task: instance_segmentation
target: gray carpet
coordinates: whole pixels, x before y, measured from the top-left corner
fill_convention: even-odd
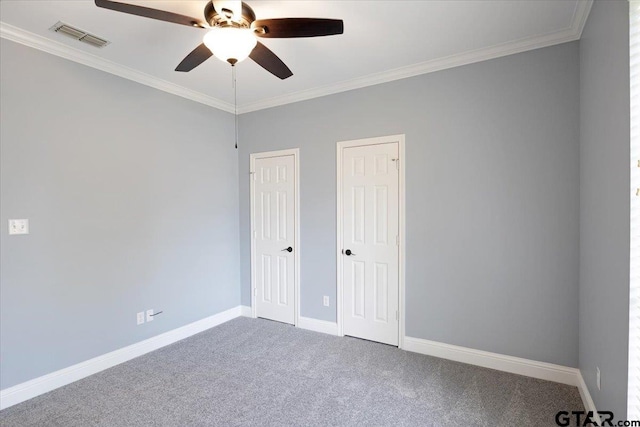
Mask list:
[[[584,410],[577,388],[402,351],[393,347],[347,337],[339,338],[261,319],[238,318],[222,325],[0,412],[0,425],[5,426],[363,426],[555,426],[554,415],[561,410]]]

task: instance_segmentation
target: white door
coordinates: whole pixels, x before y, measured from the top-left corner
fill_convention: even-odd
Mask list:
[[[398,346],[399,270],[399,248],[398,244],[399,224],[399,199],[398,142],[344,148],[342,156],[342,236],[343,334]]]
[[[295,160],[293,155],[280,156],[254,159],[254,188],[253,215],[255,248],[254,257],[254,291],[257,317],[295,324],[295,260],[294,256],[295,246],[295,209]]]

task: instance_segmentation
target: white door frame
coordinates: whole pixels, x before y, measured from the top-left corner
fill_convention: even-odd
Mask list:
[[[398,268],[399,298],[398,304],[399,316],[398,347],[404,349],[405,320],[405,203],[405,134],[337,142],[337,234],[337,246],[336,250],[337,268],[337,296],[336,300],[338,335],[344,337],[343,324],[343,279],[342,274],[343,270],[342,239],[343,228],[342,223],[343,210],[342,201],[342,166],[343,150],[346,148],[397,142],[399,150],[399,252]]]
[[[295,221],[294,234],[294,266],[295,270],[294,281],[294,326],[298,326],[299,322],[300,304],[300,207],[299,170],[299,148],[257,153],[250,154],[250,195],[251,249],[251,313],[253,318],[257,318],[256,294],[255,253],[255,240],[256,236],[255,225],[255,205],[254,201],[255,187],[255,161],[259,159],[284,156],[293,155],[295,168],[294,181]]]

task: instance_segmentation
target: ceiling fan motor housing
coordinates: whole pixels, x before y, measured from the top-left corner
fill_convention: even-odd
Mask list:
[[[243,28],[250,28],[251,24],[256,18],[254,11],[250,6],[243,2],[242,3],[242,17],[238,20],[233,20],[231,21],[223,11],[216,11],[213,5],[213,2],[209,1],[205,6],[204,13],[205,18],[209,25],[213,27],[236,26]]]

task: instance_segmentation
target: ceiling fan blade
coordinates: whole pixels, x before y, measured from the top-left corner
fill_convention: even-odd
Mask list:
[[[283,80],[293,75],[290,69],[284,64],[281,59],[259,41],[249,56],[253,60],[259,65],[269,72]]]
[[[205,61],[213,55],[211,51],[202,43],[186,56],[176,68],[175,71],[184,72],[190,71]]]
[[[257,20],[252,23],[252,28],[258,29],[263,28],[265,32],[256,31],[256,36],[267,38],[288,38],[324,36],[342,34],[344,30],[343,20],[316,18],[281,18],[279,19],[269,19]]]
[[[107,0],[95,0],[96,6],[103,8],[125,13],[149,18],[188,26],[205,28],[205,25],[199,20],[186,16],[166,11],[149,8],[130,4]]]

